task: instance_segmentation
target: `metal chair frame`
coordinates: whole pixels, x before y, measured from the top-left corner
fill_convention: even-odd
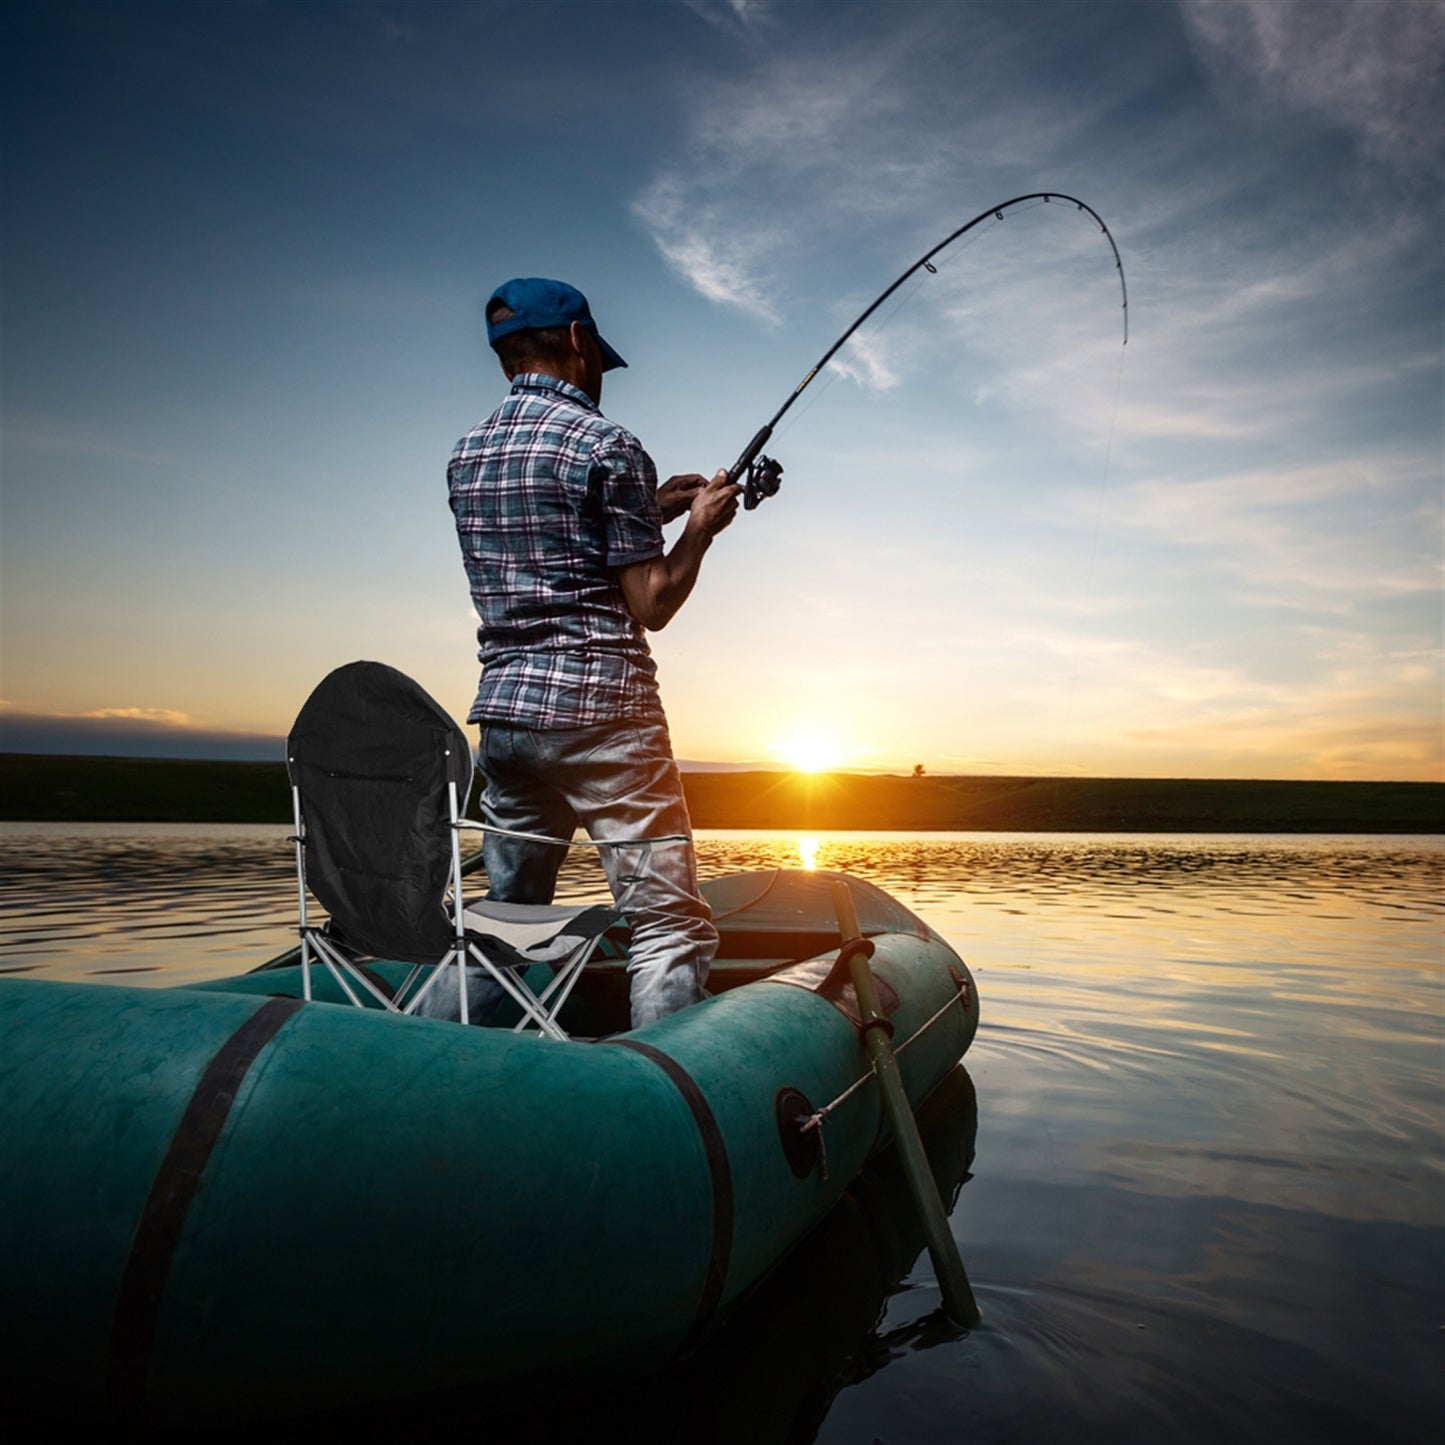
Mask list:
[[[555,1020],[610,923],[595,929],[561,958],[531,957],[515,941],[520,933],[533,934],[530,946],[536,947],[567,933],[567,922],[597,907],[496,904],[482,899],[469,905],[463,898],[460,835],[466,829],[571,848],[641,850],[633,871],[619,877],[620,888],[612,903],[612,921],[620,921],[628,899],[644,875],[640,870],[654,848],[691,842],[687,834],[628,840],[562,839],[472,822],[461,817],[456,782],[448,781],[451,860],[449,893],[455,933],[454,943],[411,997],[406,996],[428,965],[415,964],[394,994],[388,997],[331,936],[308,921],[304,850],[305,827],[299,787],[292,785],[299,909],[298,923],[304,999],[312,1000],[311,966],[314,959],[326,968],[352,1005],[365,1007],[353,983],[389,1012],[411,1015],[452,966],[456,968],[460,1022],[469,1023],[466,964],[481,966],[523,1010],[515,1033],[534,1025],[541,1034],[562,1041],[569,1037]],[[553,967],[553,979],[536,995],[522,984],[519,973],[538,961]],[[487,946],[505,955],[500,963],[487,955]],[[545,924],[558,924],[548,935]],[[526,912],[538,915],[529,924]]]

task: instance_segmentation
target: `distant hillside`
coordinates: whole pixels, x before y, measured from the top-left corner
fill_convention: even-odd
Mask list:
[[[1445,785],[1429,783],[1059,778],[719,772],[683,775],[694,826],[701,828],[868,830],[1445,833]],[[290,793],[282,764],[0,754],[0,819],[11,821],[89,821],[290,822]]]
[[[1445,784],[961,776],[909,777],[844,774],[815,775],[746,773],[686,775],[685,785],[694,823],[698,827],[1027,831],[1445,832]]]

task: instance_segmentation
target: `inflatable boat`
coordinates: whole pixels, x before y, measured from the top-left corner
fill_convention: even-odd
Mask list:
[[[830,873],[771,870],[730,876],[704,885],[723,939],[704,1003],[628,1032],[625,956],[590,963],[564,1008],[569,1042],[511,1031],[504,1016],[485,1028],[343,1005],[318,969],[306,1002],[300,968],[272,968],[187,988],[147,989],[13,979],[0,981],[4,1166],[0,1211],[11,1245],[0,1268],[8,1366],[19,1393],[59,1399],[69,1413],[187,1424],[344,1407],[562,1371],[655,1369],[713,1332],[832,1205],[889,1137],[859,1031],[858,1002],[840,969]],[[847,878],[908,1096],[917,1105],[948,1075],[974,1038],[979,1008],[968,970],[945,941],[901,904],[863,880]]]

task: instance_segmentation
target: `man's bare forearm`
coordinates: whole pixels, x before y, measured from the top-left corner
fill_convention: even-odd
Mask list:
[[[728,481],[726,471],[721,471],[692,498],[684,531],[670,550],[663,555],[618,570],[616,574],[630,612],[646,629],[660,631],[676,614],[693,590],[705,555],[715,536],[729,525],[736,513],[739,488]]]

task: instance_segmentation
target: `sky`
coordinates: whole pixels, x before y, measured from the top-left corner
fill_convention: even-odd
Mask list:
[[[1129,294],[1127,347],[1113,254],[1088,216],[1062,203],[1023,205],[976,229],[900,292],[805,392],[767,449],[785,465],[782,491],[717,539],[688,605],[652,642],[678,757],[697,763],[1016,774],[1441,780],[1442,672],[1445,7],[1439,0],[627,1],[210,0],[206,5],[10,0],[3,22],[3,416],[3,664],[0,745],[7,750],[272,757],[307,693],[331,668],[364,656],[400,667],[462,720],[476,686],[474,619],[445,497],[451,447],[506,391],[480,323],[484,299],[509,275],[560,276],[581,288],[629,369],[607,375],[602,409],[641,438],[664,475],[726,467],[853,318],[918,257],[975,214],[1036,190],[1078,196],[1104,218],[1122,254]]]

